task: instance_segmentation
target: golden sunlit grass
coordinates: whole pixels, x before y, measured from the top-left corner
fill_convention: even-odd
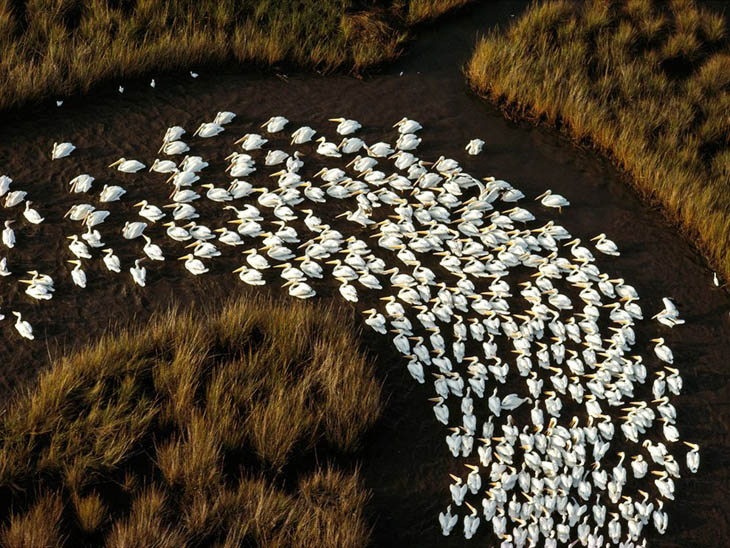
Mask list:
[[[412,24],[438,15],[469,0],[411,0],[395,2],[390,8],[369,7],[363,10],[355,0],[325,0],[301,2],[293,0],[261,0],[220,2],[213,0],[184,1],[160,0],[115,1],[107,0],[0,0],[0,110],[51,97],[60,97],[87,90],[102,81],[118,81],[155,72],[180,70],[202,65],[228,62],[251,63],[269,66],[283,63],[326,71],[340,68],[357,72],[394,58],[399,54]]]
[[[701,248],[715,266],[730,277],[730,89],[730,51],[723,17],[698,7],[693,0],[676,0],[666,3],[637,0],[594,0],[583,2],[556,0],[535,3],[506,31],[493,31],[479,41],[466,69],[467,78],[477,92],[501,104],[509,114],[558,125],[579,142],[589,143],[605,153],[630,174],[637,188],[646,197],[661,204],[667,212]]]
[[[289,301],[279,304],[260,299],[234,301],[218,313],[174,312],[154,318],[145,328],[112,335],[59,361],[11,405],[0,420],[0,545],[9,547],[76,546],[97,543],[118,547],[145,546],[364,546],[370,535],[363,515],[367,497],[356,472],[332,468],[332,459],[352,452],[380,413],[380,388],[371,363],[360,353],[351,320],[333,310]]]

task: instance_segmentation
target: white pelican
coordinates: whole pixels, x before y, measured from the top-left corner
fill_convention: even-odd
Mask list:
[[[51,155],[51,160],[59,159],[70,155],[76,147],[69,142],[57,143],[54,142]]]
[[[117,170],[122,172],[129,173],[135,173],[145,168],[144,164],[136,160],[128,160],[123,157],[108,166],[109,167],[117,167]]]
[[[466,145],[465,149],[469,155],[476,155],[480,154],[482,150],[485,143],[483,140],[476,138],[478,139],[473,139]]]
[[[315,290],[311,286],[306,283],[298,281],[291,280],[282,285],[282,287],[290,286],[288,290],[289,294],[294,297],[301,299],[307,299],[312,297],[316,295]]]
[[[377,158],[382,157],[387,157],[395,152],[393,148],[388,144],[384,142],[378,142],[372,145],[364,147],[368,153],[369,156]]]
[[[161,261],[165,260],[163,253],[161,249],[157,244],[153,244],[150,238],[142,233],[142,236],[146,243],[143,248],[144,253],[152,260]]]
[[[131,222],[131,223],[127,221],[122,229],[122,234],[125,239],[135,239],[142,235],[148,224],[144,222]]]
[[[209,271],[209,270],[200,259],[195,258],[193,254],[187,254],[177,259],[180,260],[185,260],[185,267],[191,274],[196,275],[200,275]]]
[[[136,259],[134,265],[129,270],[134,282],[141,287],[145,287],[146,283],[146,267],[140,267],[140,264],[143,259]]]
[[[336,144],[331,142],[326,141],[326,137],[321,137],[315,141],[319,143],[316,150],[317,153],[323,156],[332,157],[341,157],[341,155]]]
[[[404,134],[409,134],[414,133],[422,129],[422,125],[418,122],[404,117],[393,125],[394,128],[398,128],[399,133]]]
[[[243,252],[243,254],[249,255],[246,259],[247,263],[253,268],[257,270],[261,270],[268,269],[270,265],[266,258],[258,253],[256,249],[251,249]]]
[[[397,140],[395,145],[396,149],[404,151],[408,151],[416,149],[422,141],[422,139],[411,133],[405,133],[400,136]]]
[[[199,136],[203,138],[210,138],[216,136],[225,130],[222,126],[214,122],[209,122],[207,123],[202,123],[193,134],[195,136]]]
[[[7,193],[5,197],[4,203],[4,207],[7,208],[13,207],[18,204],[22,202],[27,194],[28,193],[24,191],[16,190]]]
[[[543,193],[536,197],[535,200],[540,200],[540,202],[543,206],[551,208],[556,208],[562,211],[562,207],[566,207],[570,205],[570,202],[564,197],[558,194],[553,194],[551,190],[548,189]]]
[[[651,339],[651,342],[655,342],[656,344],[654,348],[655,353],[658,358],[666,363],[673,364],[673,354],[670,348],[664,344],[664,338],[659,338]]]
[[[12,228],[10,228],[10,224],[14,222],[11,220],[6,220],[4,223],[5,228],[2,232],[2,240],[4,245],[9,248],[14,248],[16,240],[15,238],[15,234]]]
[[[254,268],[250,268],[243,265],[232,272],[239,274],[239,279],[243,282],[249,285],[263,285],[266,283],[260,271]]]
[[[120,266],[120,261],[118,257],[114,254],[112,248],[107,248],[102,250],[105,254],[103,261],[107,269],[110,271],[118,273],[121,271]]]
[[[343,278],[336,278],[341,284],[339,287],[339,291],[342,297],[346,300],[350,302],[358,302],[358,297],[357,290],[351,285]]]
[[[123,188],[119,186],[115,185],[104,185],[99,198],[100,202],[109,202],[118,201],[122,195],[124,195],[127,191]]]
[[[231,123],[236,116],[236,114],[232,112],[228,111],[219,111],[216,115],[213,121],[215,124],[224,125]]]
[[[688,452],[686,456],[686,462],[687,466],[691,473],[696,473],[699,467],[700,458],[699,453],[699,445],[685,441],[684,444],[690,447],[691,451]]]
[[[23,213],[24,217],[32,224],[39,224],[43,222],[44,218],[40,216],[37,210],[30,208],[32,201],[27,201],[26,204],[25,209]]]
[[[161,152],[169,156],[174,155],[178,155],[186,152],[190,150],[188,145],[185,142],[178,140],[165,143],[163,145],[158,151],[158,153]],[[159,167],[159,160],[155,160],[154,166]]]
[[[290,144],[303,144],[312,140],[312,137],[316,134],[315,130],[308,126],[302,126],[296,130],[291,134],[292,139]]]
[[[246,134],[241,138],[234,143],[237,144],[241,144],[243,150],[250,151],[259,149],[269,141],[256,133],[252,134]]]
[[[349,119],[341,118],[332,118],[328,121],[335,122],[339,122],[336,128],[336,132],[341,135],[345,136],[353,133],[362,127],[360,123],[354,120]]]
[[[166,143],[174,141],[180,139],[181,136],[186,133],[185,129],[180,126],[172,126],[167,129],[163,137],[163,142]]]
[[[597,236],[591,239],[591,241],[598,241],[595,245],[596,249],[605,254],[615,256],[619,256],[620,254],[616,245],[613,241],[608,239],[604,233],[602,233]]]
[[[68,260],[67,262],[75,265],[74,269],[71,271],[72,277],[74,284],[82,288],[86,288],[86,283],[87,281],[85,273],[81,268],[81,261],[77,259],[78,260]]]
[[[282,116],[274,116],[270,118],[260,126],[266,129],[267,132],[272,133],[277,133],[281,131],[288,124],[289,120]]]
[[[166,232],[167,236],[176,241],[180,242],[190,240],[192,237],[188,231],[185,228],[177,226],[174,222],[169,222],[162,225],[167,227]]]
[[[153,223],[160,220],[166,216],[166,215],[159,207],[149,204],[146,199],[134,204],[134,207],[140,207],[138,214],[142,217]]]
[[[89,191],[95,178],[88,174],[82,174],[73,178],[69,183],[72,192],[77,193],[84,193]]]
[[[21,336],[28,339],[33,340],[34,338],[32,327],[28,321],[22,320],[21,313],[14,311],[12,312],[16,317],[15,328]]]
[[[206,197],[212,201],[219,202],[224,202],[233,200],[233,198],[227,189],[214,187],[214,184],[203,184],[202,187],[208,189],[206,193]]]
[[[109,210],[97,210],[95,211],[89,211],[83,218],[82,224],[86,225],[89,228],[93,228],[93,227],[103,223],[110,214]]]

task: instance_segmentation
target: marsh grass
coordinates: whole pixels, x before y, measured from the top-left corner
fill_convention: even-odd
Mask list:
[[[380,384],[374,379],[374,367],[359,350],[351,319],[333,310],[289,301],[279,304],[263,299],[236,300],[214,314],[173,312],[156,317],[144,328],[120,332],[60,360],[10,406],[0,421],[0,545],[9,547],[72,546],[101,543],[111,546],[363,546],[370,535],[363,512],[368,497],[351,465],[339,470],[332,465],[355,450],[363,433],[372,426],[380,411]]]
[[[496,30],[481,38],[464,72],[474,90],[501,105],[510,115],[557,125],[578,142],[589,144],[610,156],[625,171],[645,198],[660,204],[725,276],[730,278],[730,50],[723,17],[697,6],[693,0],[676,0],[666,3],[637,0],[592,0],[584,2],[558,0],[535,3],[505,31]]]
[[[291,65],[325,72],[340,69],[358,73],[399,56],[413,24],[439,15],[470,0],[402,0],[381,8],[376,1],[336,0],[300,1],[294,0],[234,0],[226,3],[213,0],[140,0],[128,1],[96,0],[0,0],[0,111],[45,99],[84,93],[101,82],[118,82],[152,73],[168,72],[206,65],[212,67],[231,62],[264,66]]]

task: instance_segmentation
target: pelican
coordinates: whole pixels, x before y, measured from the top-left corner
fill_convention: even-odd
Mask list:
[[[136,160],[128,160],[122,157],[108,166],[109,168],[116,167],[118,171],[129,173],[135,173],[145,168],[144,164]]]
[[[82,288],[86,288],[86,283],[87,281],[85,273],[81,268],[81,264],[80,260],[69,260],[68,263],[76,265],[75,266],[71,273],[74,284]]]
[[[34,338],[32,327],[28,321],[22,320],[21,313],[16,311],[11,312],[16,316],[15,328],[21,336],[28,339],[33,340]]]
[[[296,130],[291,134],[292,139],[290,144],[303,144],[312,140],[312,137],[316,134],[315,130],[308,126],[302,126]]]
[[[209,122],[207,123],[202,123],[193,134],[195,136],[199,136],[203,138],[210,138],[216,136],[225,130],[222,126],[214,122]]]
[[[13,206],[17,205],[22,202],[27,194],[28,193],[24,191],[17,190],[9,192],[5,195],[4,206],[6,208],[15,207]]]
[[[51,155],[52,160],[58,159],[69,156],[76,148],[74,145],[69,142],[56,143],[54,142]]]
[[[609,240],[603,232],[597,236],[591,239],[591,241],[598,241],[595,245],[596,249],[605,254],[615,256],[619,256],[620,254],[616,245],[613,241]]]
[[[411,134],[423,129],[421,124],[419,122],[403,117],[397,122],[393,126],[394,128],[398,128],[399,133],[404,134]]]
[[[23,213],[24,217],[32,224],[39,224],[43,222],[44,218],[40,216],[37,210],[30,208],[32,201],[27,201],[26,204],[25,209]]]
[[[228,111],[219,111],[214,118],[213,123],[221,125],[225,125],[231,123],[236,116],[236,114],[232,112]]]
[[[102,202],[109,202],[118,201],[122,195],[126,193],[125,189],[119,186],[113,185],[104,185],[104,186],[100,194],[99,200]]]
[[[129,270],[134,282],[141,287],[145,287],[146,283],[146,267],[140,267],[140,264],[143,259],[136,259],[134,265]]]
[[[162,146],[158,151],[158,153],[161,152],[169,156],[182,154],[190,150],[188,145],[185,142],[178,140],[165,143]],[[155,162],[150,170],[154,169],[155,167],[159,167],[159,160],[155,160]]]
[[[109,271],[118,273],[121,271],[120,266],[120,261],[118,257],[114,254],[112,248],[107,248],[102,250],[105,254],[103,261],[106,267]]]
[[[162,225],[167,227],[166,232],[167,236],[176,241],[180,242],[190,240],[192,237],[186,229],[182,227],[176,226],[174,222],[169,222]]]
[[[14,248],[16,240],[15,238],[15,234],[12,228],[10,228],[10,224],[14,222],[11,220],[6,220],[4,223],[5,228],[2,232],[2,240],[4,245],[9,248]]]
[[[257,134],[247,134],[235,142],[235,144],[241,144],[243,150],[250,151],[259,149],[269,141]]]
[[[88,228],[92,228],[103,223],[110,214],[109,210],[97,210],[95,211],[90,211],[84,215],[83,219],[82,224],[86,225]]]
[[[651,339],[651,341],[656,343],[654,350],[657,357],[664,362],[671,364],[673,364],[673,354],[670,348],[664,344],[664,338],[659,338]]]
[[[535,200],[539,200],[542,205],[549,208],[558,208],[562,213],[562,207],[566,207],[570,205],[570,203],[567,199],[562,196],[558,194],[553,194],[551,190],[547,190],[535,198]]]
[[[131,223],[127,221],[122,229],[122,234],[125,239],[135,239],[141,236],[146,228],[148,223],[142,222],[131,222]]]
[[[212,184],[205,184],[201,187],[208,189],[206,193],[206,197],[212,201],[218,202],[222,202],[231,201],[233,198],[229,192],[225,189],[221,188],[217,188]]]
[[[88,174],[82,174],[73,178],[69,183],[70,188],[73,193],[85,193],[89,191],[95,178]]]
[[[166,216],[166,215],[161,209],[156,206],[149,204],[146,199],[134,204],[134,207],[140,207],[138,214],[142,217],[153,223],[160,220]]]
[[[174,141],[179,140],[182,135],[186,133],[185,129],[180,126],[172,126],[167,129],[163,137],[163,143],[166,143]]]
[[[364,147],[368,153],[369,156],[377,158],[383,157],[387,157],[395,152],[392,147],[388,144],[384,142],[378,142],[372,145]]]
[[[317,153],[323,156],[332,157],[340,157],[342,156],[338,150],[338,147],[334,143],[326,141],[326,137],[321,137],[315,141],[319,143],[316,150]]]
[[[349,135],[355,132],[362,127],[360,123],[354,120],[349,119],[341,118],[333,118],[329,119],[329,121],[338,123],[336,130],[337,133],[344,136]]]
[[[282,287],[290,286],[289,287],[288,291],[291,296],[301,299],[307,299],[312,297],[316,295],[315,290],[307,283],[291,280],[282,285]]]
[[[285,126],[289,123],[288,119],[282,116],[273,116],[260,126],[263,128],[265,128],[268,133],[277,133],[283,130]]]
[[[473,139],[466,145],[465,149],[469,155],[476,155],[480,154],[482,150],[485,143],[482,139]]]
[[[185,260],[185,267],[191,274],[196,275],[200,275],[209,271],[209,270],[200,259],[195,258],[193,254],[188,254],[178,258],[178,260]]]
[[[235,273],[239,273],[239,279],[243,282],[249,285],[263,285],[266,283],[261,272],[254,268],[249,268],[244,265],[233,271]]]
[[[150,238],[142,233],[142,237],[146,242],[143,248],[144,253],[152,260],[160,261],[164,261],[165,259],[161,249],[157,244],[153,244]]]

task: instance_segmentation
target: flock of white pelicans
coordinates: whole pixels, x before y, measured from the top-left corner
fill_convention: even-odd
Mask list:
[[[670,349],[659,336],[646,360],[636,348],[634,326],[645,318],[635,287],[598,269],[593,252],[618,257],[618,247],[602,233],[592,239],[593,251],[552,219],[541,225],[524,205],[534,202],[504,180],[472,177],[453,159],[421,160],[413,153],[421,142],[419,122],[405,118],[396,123],[392,142],[366,143],[356,135],[361,125],[352,119],[333,119],[337,140],[329,140],[307,125],[292,131],[286,118],[275,115],[255,131],[236,138],[226,171],[230,180],[222,186],[206,183],[206,159],[190,154],[183,127],[171,127],[165,132],[157,158],[149,165],[123,157],[109,166],[121,184],[99,186],[91,174],[78,174],[67,187],[81,199],[65,215],[79,234],[69,235],[68,275],[79,288],[86,287],[85,263],[101,259],[110,273],[128,272],[128,283],[146,286],[147,266],[169,259],[144,231],[154,222],[164,225],[169,245],[186,248],[175,256],[193,276],[205,275],[210,261],[230,247],[242,250],[242,265],[234,271],[245,285],[262,285],[276,272],[291,296],[305,300],[316,295],[316,285],[334,279],[344,300],[357,303],[363,295],[380,292],[379,306],[364,310],[366,324],[391,340],[415,381],[434,385],[434,418],[445,426],[447,450],[464,463],[463,474],[453,475],[439,523],[444,536],[457,531],[468,539],[487,529],[502,547],[644,545],[649,526],[664,534],[669,524],[665,504],[674,499],[675,480],[699,467],[699,446],[680,440],[672,397],[681,393],[683,381]],[[124,267],[101,233],[112,203],[125,198],[124,178],[145,169],[171,192],[169,203],[137,202],[139,217],[125,222],[122,238],[140,241],[140,259]],[[4,206],[11,211],[25,200],[23,216],[31,224],[45,221],[23,190],[11,190],[11,177],[0,177]],[[23,282],[31,299],[52,299],[55,280],[47,273],[33,272]],[[220,111],[211,122],[202,123],[191,136],[196,139],[219,138],[236,114]],[[535,199],[542,216],[569,206],[568,199],[547,191]],[[673,302],[665,297],[663,310],[653,316],[666,330],[683,323]],[[199,220],[198,199],[221,203],[220,216],[210,228]],[[73,143],[56,143],[50,157],[60,162],[75,151]],[[315,163],[336,162],[341,166],[306,170],[302,144]],[[19,334],[32,340],[32,326],[14,311]],[[1,235],[4,245],[12,249],[16,239],[10,219]],[[0,275],[11,275],[12,251],[0,261]],[[465,147],[469,154],[480,154],[484,142],[476,138]],[[331,204],[341,201],[346,209],[335,222]],[[347,226],[354,228],[368,236],[347,235]]]

